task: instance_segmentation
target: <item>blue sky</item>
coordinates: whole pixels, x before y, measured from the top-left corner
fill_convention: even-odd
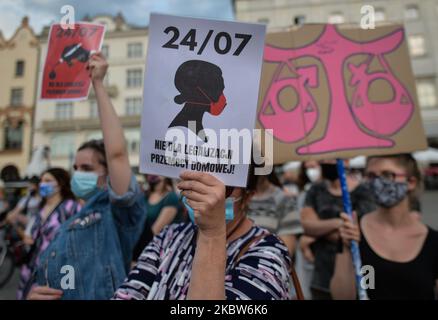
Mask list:
[[[128,22],[138,25],[147,25],[150,11],[157,12],[200,17],[204,17],[229,20],[233,18],[232,0],[0,0],[0,29],[5,37],[8,39],[19,25],[23,16],[27,15],[30,19],[30,24],[35,32],[39,33],[44,26],[56,21],[59,21],[62,15],[59,11],[63,5],[72,5],[75,9],[76,20],[80,20],[85,14],[93,15],[98,14],[115,14],[120,11]]]

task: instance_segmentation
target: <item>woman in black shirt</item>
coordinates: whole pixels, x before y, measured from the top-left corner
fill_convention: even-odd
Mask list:
[[[344,222],[340,230],[340,234],[343,241],[343,252],[337,255],[334,275],[331,281],[331,290],[333,298],[342,299],[354,299],[356,295],[354,272],[349,246],[351,240],[359,241],[362,261],[364,278],[362,282],[366,286],[368,297],[373,300],[396,299],[436,299],[436,294],[438,274],[438,233],[421,222],[417,215],[411,209],[410,203],[414,200],[421,184],[421,176],[414,158],[408,154],[390,156],[372,157],[367,160],[366,176],[370,187],[378,206],[376,211],[365,216],[361,219],[359,225],[352,223],[346,214],[341,214]]]
[[[323,181],[315,184],[308,190],[303,208],[301,212],[302,224],[306,235],[315,238],[315,242],[312,243],[311,248],[315,258],[314,263],[314,269],[310,286],[313,300],[328,300],[332,299],[330,292],[330,281],[333,275],[336,255],[339,241],[339,229],[342,224],[342,220],[339,216],[343,210],[343,204],[341,187],[337,172],[336,161],[325,161],[321,164]],[[347,175],[347,183],[351,198],[352,207],[360,216],[364,215],[375,210],[375,205],[373,199],[368,190],[355,176]]]

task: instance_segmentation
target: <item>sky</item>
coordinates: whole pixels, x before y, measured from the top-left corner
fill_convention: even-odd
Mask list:
[[[36,33],[40,32],[44,26],[48,25],[54,22],[59,22],[63,14],[60,13],[61,7],[65,5],[72,5],[75,10],[76,21],[80,21],[82,17],[87,14],[91,16],[98,14],[110,14],[114,15],[121,11],[124,16],[126,21],[129,23],[141,26],[147,26],[149,19],[149,12],[155,12],[164,13],[229,20],[233,18],[232,0],[0,0],[0,30],[7,40],[11,37],[13,33],[20,24],[23,16],[29,16],[29,23]]]

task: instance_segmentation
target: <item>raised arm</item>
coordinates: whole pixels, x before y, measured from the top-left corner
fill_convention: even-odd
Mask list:
[[[128,190],[131,177],[131,170],[128,156],[126,148],[126,142],[121,124],[103,84],[103,80],[107,70],[108,64],[100,52],[91,56],[89,64],[90,75],[96,96],[105,147],[111,187],[117,195],[124,195]]]

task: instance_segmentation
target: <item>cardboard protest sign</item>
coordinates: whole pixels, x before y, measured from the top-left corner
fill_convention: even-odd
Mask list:
[[[191,170],[207,172],[221,179],[226,185],[245,186],[247,181],[248,166],[250,159],[252,131],[255,125],[256,112],[264,43],[265,29],[263,25],[188,18],[156,14],[152,14],[150,21],[149,40],[144,87],[144,106],[141,125],[140,172],[175,177],[183,170]],[[246,132],[247,141],[235,140],[242,132]]]
[[[287,161],[329,158],[345,158],[360,155],[374,155],[413,151],[427,147],[416,95],[415,84],[408,53],[404,30],[401,25],[382,26],[372,30],[365,30],[358,28],[348,28],[332,25],[315,24],[303,26],[297,29],[267,35],[258,112],[258,128],[273,129],[273,151],[274,163],[283,163]]]
[[[72,100],[82,100],[88,97],[91,82],[86,67],[89,58],[92,53],[100,50],[105,32],[105,27],[99,24],[85,23],[75,23],[73,29],[66,29],[62,28],[61,24],[53,24],[50,29],[48,41],[48,46],[46,58],[42,76],[41,95],[41,99]]]

